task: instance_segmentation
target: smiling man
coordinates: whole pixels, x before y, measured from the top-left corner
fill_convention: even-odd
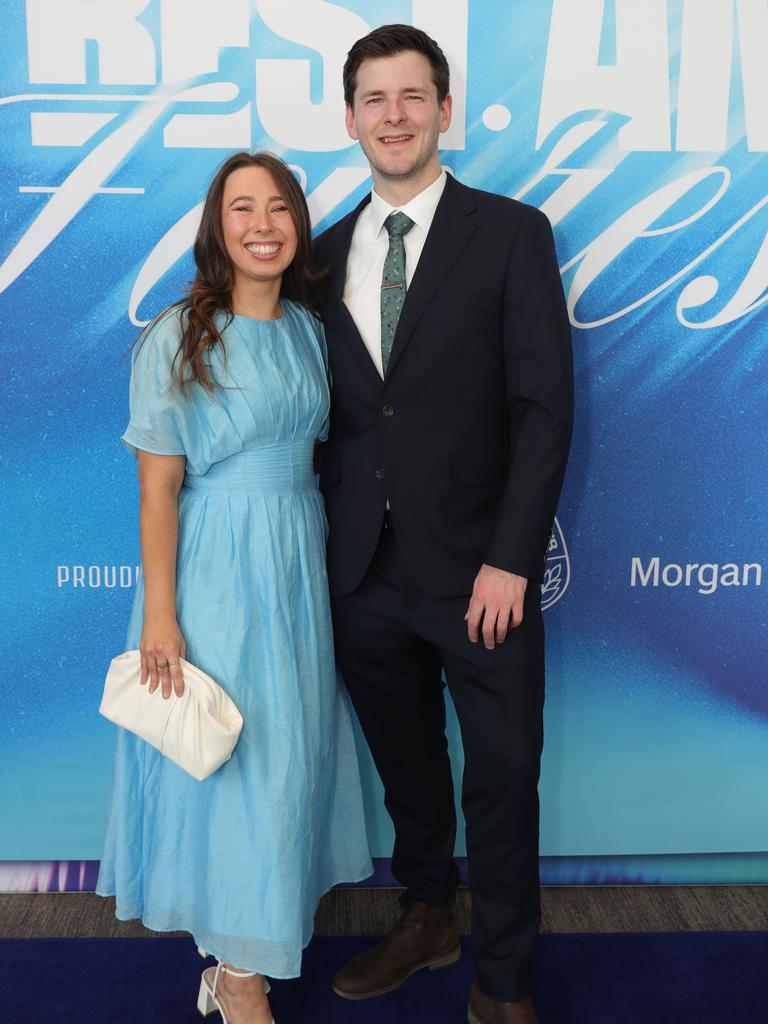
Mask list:
[[[472,896],[472,931],[477,977],[469,997],[470,1024],[532,1024],[537,1020],[530,997],[531,951],[539,924],[538,849],[538,784],[544,692],[544,639],[538,586],[565,468],[571,430],[572,382],[569,327],[549,223],[539,210],[458,184],[440,165],[437,142],[452,120],[448,63],[436,42],[410,25],[378,28],[352,46],[344,70],[347,128],[370,162],[374,191],[350,214],[316,240],[317,257],[331,270],[323,309],[334,389],[329,440],[322,450],[321,483],[330,524],[328,559],[337,657],[382,780],[395,831],[392,872],[405,887],[402,916],[381,944],[353,959],[334,978],[334,991],[347,999],[364,999],[394,990],[418,969],[448,966],[461,955],[453,909],[458,872],[453,858],[456,824],[452,778],[445,737],[444,673],[461,726],[465,757],[462,795]]]

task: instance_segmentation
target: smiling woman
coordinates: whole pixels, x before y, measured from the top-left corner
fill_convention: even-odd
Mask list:
[[[359,880],[371,873],[349,707],[336,675],[325,565],[326,513],[311,470],[314,445],[325,437],[330,406],[323,325],[312,309],[312,291],[322,276],[311,259],[309,216],[302,191],[287,166],[270,154],[237,153],[224,163],[209,188],[194,248],[197,273],[187,297],[154,319],[133,351],[129,424],[122,441],[138,457],[143,576],[138,580],[126,647],[141,650],[143,684],[165,697],[185,695],[182,657],[212,676],[233,699],[245,722],[231,760],[201,783],[131,733],[118,730],[114,778],[97,892],[116,896],[118,918],[140,918],[154,930],[186,930],[221,963],[203,972],[198,1007],[205,1015],[217,1007],[228,1024],[272,1024],[264,977],[297,977],[320,895],[337,882]]]
[[[271,154],[238,152],[229,157],[220,167],[208,190],[193,251],[197,272],[188,295],[172,307],[182,314],[182,332],[175,366],[180,387],[185,390],[192,379],[212,392],[213,384],[208,371],[208,355],[213,347],[224,347],[218,318],[221,313],[249,315],[266,321],[280,317],[280,297],[293,300],[311,310],[324,274],[314,263],[311,248],[311,224],[303,192],[288,166]]]
[[[262,318],[271,320],[279,293],[282,276],[294,259],[298,241],[297,231],[288,205],[270,171],[262,166],[240,167],[231,173],[225,183],[222,206],[222,226],[225,246],[233,267],[232,305],[234,312],[249,315],[262,314]],[[268,284],[272,287],[259,287]]]

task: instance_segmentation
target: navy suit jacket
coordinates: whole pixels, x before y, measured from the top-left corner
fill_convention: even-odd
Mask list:
[[[405,300],[383,382],[342,299],[347,259],[356,219],[371,197],[316,239],[315,256],[330,272],[321,309],[327,336],[332,389],[330,437],[320,448],[321,484],[329,521],[328,569],[332,593],[347,594],[360,584],[374,556],[387,500],[407,571],[420,588],[436,596],[468,595],[482,562],[539,581],[567,460],[572,425],[572,378],[570,330],[549,221],[539,210],[510,199],[468,188],[449,175]]]

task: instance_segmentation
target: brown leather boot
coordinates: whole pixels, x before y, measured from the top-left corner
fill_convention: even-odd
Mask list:
[[[435,969],[455,963],[461,956],[458,927],[450,908],[432,907],[420,901],[408,903],[395,925],[379,944],[352,958],[335,976],[332,983],[334,992],[341,997],[352,1000],[361,1000],[384,994],[397,988],[418,970],[425,968]]]
[[[508,1002],[496,1000],[483,993],[475,982],[470,993],[468,1012],[468,1024],[539,1024],[538,1018],[530,998],[517,1002]]]

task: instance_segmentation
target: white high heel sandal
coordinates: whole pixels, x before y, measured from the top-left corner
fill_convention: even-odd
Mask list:
[[[229,1024],[226,1014],[216,997],[216,990],[219,977],[222,971],[234,977],[245,978],[254,976],[259,972],[250,972],[237,970],[226,966],[219,960],[216,967],[207,968],[202,974],[198,998],[197,1009],[204,1018],[217,1010],[221,1015],[223,1024]],[[271,986],[265,978],[264,983],[264,990],[265,994],[269,993]],[[276,1024],[273,1019],[270,1024]]]

